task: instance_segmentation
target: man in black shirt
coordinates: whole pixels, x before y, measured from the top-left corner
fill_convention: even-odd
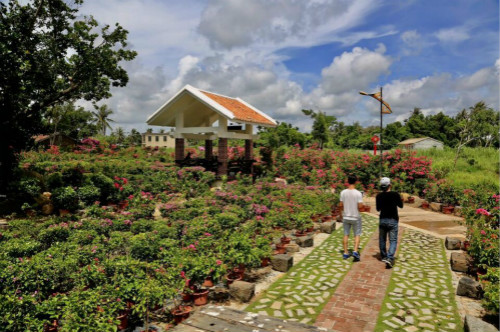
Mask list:
[[[398,232],[398,225],[399,217],[397,208],[403,208],[403,203],[399,193],[390,191],[391,186],[390,179],[385,177],[380,180],[380,186],[383,191],[376,196],[376,210],[380,212],[379,235],[379,243],[382,260],[386,265],[387,268],[392,268],[394,264],[394,256],[397,248]],[[387,237],[389,237],[389,249],[387,252],[386,247]]]

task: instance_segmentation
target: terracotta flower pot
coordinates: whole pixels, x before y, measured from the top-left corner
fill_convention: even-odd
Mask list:
[[[233,282],[237,280],[241,280],[243,278],[238,274],[231,273],[231,274],[226,275],[225,278],[228,286],[229,285],[233,283]]]
[[[421,208],[422,207],[424,209],[429,209],[429,205],[430,206],[428,202],[422,202]]]
[[[407,203],[409,203],[411,204],[415,202],[415,198],[411,196],[409,198],[408,196]]]
[[[365,205],[364,208],[364,212],[370,212],[371,210],[371,206]]]
[[[213,287],[214,285],[212,277],[207,277],[204,281],[202,285],[204,287]]]
[[[323,222],[328,222],[332,220],[332,216],[330,215],[326,216],[323,216],[321,220]]]
[[[245,271],[245,266],[242,264],[241,264],[237,267],[233,268],[233,273],[238,274],[243,278]]]
[[[190,312],[192,311],[192,307],[190,306],[179,306],[179,307],[175,309],[172,312],[173,317],[174,315],[174,320],[177,325],[189,317]]]
[[[184,292],[180,295],[182,296],[182,300],[185,302],[190,302],[192,299],[192,297],[190,293],[186,293]]]
[[[265,267],[269,265],[270,263],[270,259],[269,257],[265,257],[261,259],[261,267]]]
[[[307,233],[303,231],[297,231],[295,234],[296,237],[300,237],[308,235],[307,234]]]
[[[117,319],[118,320],[119,320],[118,330],[123,330],[127,328],[128,326],[128,312],[124,312],[124,313],[118,316]]]
[[[307,233],[313,233],[314,231],[314,226],[312,226],[308,228],[304,231]]]
[[[284,244],[289,244],[291,242],[291,238],[287,237],[281,237],[281,244],[286,245]]]
[[[443,206],[442,208],[442,212],[445,214],[452,214],[454,210],[454,206]]]
[[[201,306],[207,304],[208,300],[208,296],[209,290],[207,290],[197,293],[193,293],[192,295],[194,300],[194,304],[197,306]]]
[[[276,244],[276,253],[278,254],[282,254],[286,253],[286,249],[284,244]]]

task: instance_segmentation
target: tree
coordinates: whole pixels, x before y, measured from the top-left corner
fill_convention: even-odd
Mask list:
[[[132,129],[126,139],[128,145],[141,145],[142,143],[142,135],[136,129]]]
[[[72,101],[59,105],[55,105],[49,108],[45,114],[44,119],[46,130],[46,132],[54,133],[58,132],[76,139],[80,139],[92,136],[97,133],[97,128],[93,121],[93,116],[92,112],[86,110],[82,107],[76,107]]]
[[[280,122],[275,128],[259,127],[259,137],[260,135],[259,144],[267,147],[276,148],[282,146],[290,146],[298,144],[303,148],[305,143],[306,138],[303,133],[299,132],[298,128],[284,122]]]
[[[99,133],[104,136],[106,135],[106,130],[107,128],[112,129],[110,125],[110,122],[114,122],[115,121],[109,118],[109,116],[114,113],[113,112],[107,105],[102,105],[98,107],[99,106],[95,105],[94,106],[96,110],[97,111],[93,112],[94,118],[96,125],[99,129]]]
[[[0,136],[0,160],[1,164],[0,191],[4,190],[6,183],[5,179],[11,179],[13,169],[16,163],[16,154],[33,143],[32,136],[39,133],[42,128],[42,117],[49,107],[69,101],[83,99],[94,102],[111,96],[109,86],[122,87],[128,83],[127,73],[120,65],[120,61],[130,61],[136,56],[136,52],[126,49],[127,32],[118,23],[112,28],[106,24],[99,29],[99,24],[92,16],[83,17],[78,14],[78,8],[84,0],[73,0],[73,7],[62,0],[36,0],[26,1],[8,0],[0,3],[0,108],[2,112],[2,130]]]
[[[314,120],[312,129],[311,134],[314,140],[317,140],[319,143],[319,149],[323,148],[324,143],[329,141],[329,133],[333,128],[337,121],[335,116],[328,116],[323,112],[320,111],[316,112],[312,110],[301,110],[305,115],[309,116]]]
[[[459,142],[456,147],[456,152],[454,162],[454,167],[455,167],[462,148],[467,145],[484,146],[490,146],[491,142],[496,139],[498,142],[498,136],[499,126],[498,124],[499,114],[492,109],[487,107],[485,103],[481,100],[468,110],[464,109],[456,116],[455,120],[457,124]]]
[[[126,141],[125,140],[126,137],[124,129],[121,127],[117,127],[113,134],[115,136],[116,140],[117,143],[122,144]]]

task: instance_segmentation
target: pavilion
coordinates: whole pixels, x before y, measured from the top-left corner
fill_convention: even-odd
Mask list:
[[[277,125],[276,121],[261,111],[239,98],[233,98],[195,88],[190,85],[186,85],[147,119],[147,125],[175,127],[173,134],[175,141],[175,161],[179,166],[192,165],[198,165],[203,166],[208,170],[216,171],[219,176],[228,174],[228,139],[245,139],[245,155],[244,160],[240,162],[240,166],[251,173],[253,158],[253,140],[259,137],[253,133],[254,126],[273,127]],[[205,159],[197,161],[185,159],[185,139],[205,140]],[[217,158],[213,154],[213,140],[218,140]],[[228,122],[235,123],[236,125],[228,126]]]

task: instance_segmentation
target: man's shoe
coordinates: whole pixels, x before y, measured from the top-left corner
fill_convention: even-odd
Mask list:
[[[350,254],[343,254],[343,259],[345,260],[349,258],[350,256]]]
[[[388,260],[387,258],[386,264],[386,268],[390,269],[391,268],[394,266],[394,259],[389,258]]]
[[[354,258],[354,262],[360,261],[360,257],[359,253],[354,251],[352,254],[353,258]]]
[[[386,257],[385,257],[381,259],[381,261],[387,264],[389,263],[389,259]]]

